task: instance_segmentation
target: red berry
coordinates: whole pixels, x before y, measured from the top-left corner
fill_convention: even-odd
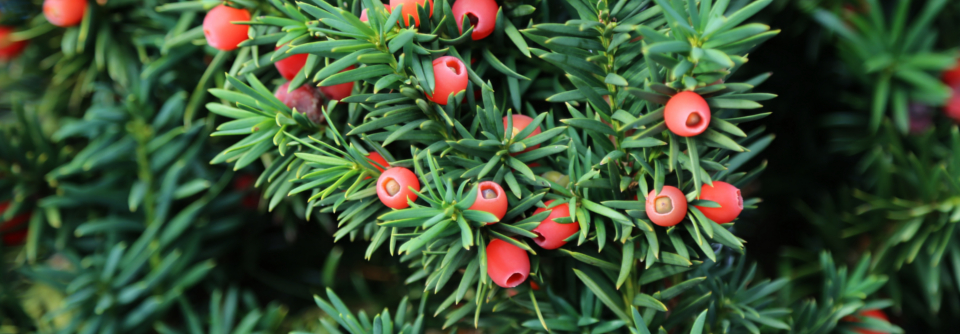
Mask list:
[[[8,61],[20,55],[26,47],[28,41],[11,41],[9,35],[15,30],[11,27],[0,26],[0,60],[4,61]]]
[[[536,282],[531,280],[530,284],[532,289],[535,291],[536,291],[540,290],[540,286]]]
[[[7,221],[0,223],[0,234],[2,234],[2,242],[6,245],[22,245],[28,232],[28,228],[25,226],[32,216],[32,212],[28,212],[15,216]],[[0,203],[0,215],[7,210],[10,204],[9,202]]]
[[[870,317],[883,320],[889,322],[889,319],[883,311],[876,309],[866,310],[857,313],[860,315],[866,317]],[[855,332],[861,334],[888,334],[890,333],[875,331],[858,327],[853,329]],[[853,316],[846,316],[843,320],[850,322],[859,322],[859,319]]]
[[[390,0],[390,5],[393,9],[402,4],[401,22],[404,27],[408,26],[409,18],[411,16],[413,17],[415,26],[420,26],[420,20],[417,6],[425,6],[428,0]],[[429,9],[430,15],[432,18],[433,10],[433,0],[429,0]]]
[[[960,60],[953,68],[947,70],[942,73],[942,81],[947,85],[951,87],[957,87],[960,83]]]
[[[487,273],[494,283],[503,288],[511,288],[517,286],[526,280],[530,272],[530,261],[526,251],[503,240],[498,239],[494,239],[486,246]]]
[[[559,248],[566,244],[565,239],[579,232],[579,225],[576,221],[569,223],[563,224],[555,222],[555,219],[566,217],[570,217],[569,205],[566,202],[550,209],[551,211],[547,218],[531,231],[539,235],[533,239],[540,247],[550,250]],[[532,213],[535,215],[548,210],[547,208],[539,208]],[[553,200],[545,202],[545,205],[549,207]]]
[[[235,21],[249,21],[251,17],[250,13],[246,10],[220,5],[215,7],[206,14],[203,23],[203,29],[206,40],[209,45],[217,49],[225,51],[231,51],[236,49],[240,43],[247,39],[248,25],[236,24],[230,22]]]
[[[242,174],[237,176],[234,180],[234,190],[239,191],[244,191],[250,189],[255,183],[256,179],[253,175],[249,174]]]
[[[45,18],[52,24],[61,27],[69,27],[74,26],[80,23],[87,9],[88,4],[86,0],[45,0],[43,3],[43,10]]]
[[[666,227],[673,226],[681,222],[686,215],[687,203],[685,196],[678,188],[671,186],[664,186],[659,194],[655,194],[655,189],[650,192],[646,199],[645,212],[654,224]]]
[[[508,201],[505,193],[502,187],[497,183],[490,181],[483,181],[478,184],[477,198],[471,207],[468,208],[471,210],[476,210],[488,212],[496,216],[498,221],[503,218],[508,208]]]
[[[512,116],[512,124],[513,130],[508,131],[507,127],[508,125],[508,121],[507,117],[503,117],[504,130],[505,134],[506,132],[512,133],[511,138],[517,135],[525,129],[529,124],[533,122],[533,118],[525,115],[520,115],[516,114]],[[538,144],[528,147],[528,148],[523,151],[516,153],[511,155],[515,155],[533,150],[541,146]],[[538,126],[525,138],[529,138],[538,134],[542,132]],[[516,141],[518,139],[513,139]]]
[[[960,86],[954,86],[950,97],[944,106],[944,111],[948,117],[952,118],[956,122],[960,123]]]
[[[665,107],[664,114],[666,125],[670,131],[679,136],[686,137],[696,136],[703,132],[709,124],[711,116],[709,107],[706,101],[698,94],[694,92],[686,91],[677,94],[670,98]]]
[[[468,82],[468,77],[467,70],[463,62],[458,58],[451,56],[444,56],[433,60],[433,67],[435,82],[435,88],[432,96],[428,94],[427,97],[436,103],[442,105],[446,105],[450,94],[456,94],[466,89]]]
[[[345,83],[329,86],[323,86],[319,87],[320,91],[329,99],[338,101],[342,99],[351,95],[354,86],[354,82],[349,82]],[[352,65],[347,68],[340,71],[341,73],[347,71],[352,70],[356,68],[356,66]]]
[[[308,54],[296,54],[277,61],[274,64],[278,71],[285,79],[292,80],[300,71],[305,65],[307,60]],[[280,47],[276,47],[276,51],[280,49]]]
[[[408,199],[415,202],[418,197],[417,193],[409,189],[411,187],[416,191],[420,191],[420,184],[415,174],[407,168],[399,167],[394,167],[387,170],[381,174],[377,182],[377,193],[380,200],[387,206],[394,209],[403,209],[409,207]]]
[[[720,181],[713,181],[713,187],[703,184],[700,196],[701,199],[713,201],[721,205],[721,208],[713,208],[696,206],[706,217],[719,224],[727,223],[732,221],[739,215],[743,208],[743,200],[739,189],[728,183]]]
[[[322,112],[323,96],[320,91],[313,87],[308,85],[301,86],[293,91],[288,93],[289,81],[280,86],[275,93],[275,97],[292,109],[295,109],[299,112],[304,114],[312,121],[316,124],[321,124],[324,120],[324,116]]]
[[[497,16],[500,6],[493,0],[457,0],[452,8],[452,12],[457,20],[455,22],[462,35],[463,31],[462,23],[465,14],[474,29],[471,36],[473,40],[480,40],[490,35],[495,28]]]
[[[24,244],[29,231],[28,229],[22,229],[20,230],[3,234],[1,240],[4,245],[13,246],[20,245]]]
[[[370,152],[367,156],[368,159],[372,160],[381,165],[373,164],[373,166],[377,169],[381,172],[381,173],[385,171],[385,169],[380,167],[381,166],[388,168],[389,168],[390,165],[383,156],[376,152]]]
[[[359,18],[359,20],[363,22],[367,22],[368,20],[368,15],[367,13],[368,9],[363,9]],[[390,11],[391,13],[391,7],[389,4],[385,4],[383,5],[389,14]]]

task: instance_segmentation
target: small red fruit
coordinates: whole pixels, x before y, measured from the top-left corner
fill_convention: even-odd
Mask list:
[[[709,124],[711,118],[710,109],[707,103],[699,94],[689,91],[685,91],[677,94],[670,98],[665,107],[664,114],[666,125],[670,131],[679,136],[686,137],[696,136],[703,132]]]
[[[288,93],[289,81],[280,86],[275,93],[275,97],[292,109],[296,109],[299,112],[304,114],[312,121],[316,124],[321,124],[324,120],[324,116],[322,112],[322,105],[324,101],[323,96],[320,91],[313,87],[308,85],[302,86]]]
[[[305,65],[307,60],[308,54],[296,54],[277,61],[274,64],[278,71],[285,79],[292,80],[301,70]],[[276,51],[280,49],[280,47],[276,47]]]
[[[363,22],[367,22],[368,20],[368,13],[367,15],[368,9],[363,9],[359,18],[360,21]],[[383,5],[389,14],[390,11],[391,13],[391,7],[389,4],[385,4]]]
[[[415,26],[420,26],[420,20],[417,6],[425,6],[428,0],[390,0],[390,5],[393,9],[402,4],[401,22],[404,27],[409,26],[409,17],[413,17]],[[433,10],[433,0],[429,0],[429,14],[432,18]]]
[[[346,83],[338,84],[330,86],[323,86],[319,87],[320,91],[329,99],[338,101],[351,95],[354,86],[354,82],[348,82]],[[352,65],[347,68],[339,72],[341,73],[347,71],[352,70],[356,68],[356,66]]]
[[[230,22],[235,21],[249,21],[251,16],[248,10],[229,7],[224,5],[219,5],[210,10],[206,15],[203,22],[203,29],[206,40],[210,46],[223,51],[231,51],[236,49],[240,43],[247,39],[248,25],[236,24]]]
[[[26,47],[28,41],[12,41],[9,35],[15,31],[13,27],[0,26],[0,60],[4,61],[8,61],[20,55]]]
[[[389,168],[390,165],[383,156],[376,152],[370,152],[367,156],[368,159],[372,160],[377,163],[381,165],[379,166],[376,164],[371,164],[382,173],[386,170],[385,169],[380,167],[381,166],[388,168]]]
[[[377,182],[377,193],[380,200],[387,206],[394,209],[403,209],[409,207],[408,199],[412,202],[418,198],[418,194],[409,188],[413,188],[417,193],[420,189],[420,184],[415,174],[407,168],[399,167],[394,167],[387,170],[381,174]]]
[[[952,88],[956,88],[960,83],[960,60],[953,68],[947,70],[942,73],[942,80],[944,83]]]
[[[486,246],[487,268],[487,273],[494,283],[503,288],[512,288],[517,286],[526,280],[530,272],[530,264],[529,257],[524,250],[505,241],[498,239],[494,239]]]
[[[43,3],[43,10],[45,18],[52,24],[61,27],[69,27],[74,26],[80,23],[87,9],[88,4],[86,0],[45,0]]]
[[[488,212],[496,216],[498,221],[503,218],[508,208],[508,201],[502,187],[497,183],[490,181],[483,181],[478,184],[477,198],[469,210],[476,210]],[[492,224],[496,222],[492,222],[487,224]]]
[[[0,223],[0,235],[3,235],[0,239],[6,245],[19,245],[23,244],[29,230],[26,224],[30,219],[32,215],[31,211],[15,216],[7,221]],[[10,204],[9,202],[0,203],[0,214],[4,213],[8,208]]]
[[[462,35],[463,31],[462,23],[465,15],[466,15],[471,25],[474,29],[471,35],[473,40],[480,40],[490,35],[495,28],[497,16],[500,6],[493,0],[457,0],[452,8],[452,12],[457,20],[455,22]]]
[[[579,225],[576,221],[569,223],[563,224],[555,222],[555,219],[566,217],[570,217],[569,205],[566,202],[550,209],[551,211],[547,218],[531,231],[539,235],[533,239],[540,247],[550,250],[559,248],[566,244],[564,240],[579,231]],[[547,208],[539,208],[532,213],[535,215],[548,210]],[[550,200],[544,204],[549,207],[554,200]]]
[[[433,67],[435,82],[435,88],[432,96],[427,94],[428,98],[438,104],[443,105],[447,105],[449,94],[456,94],[466,89],[468,82],[468,77],[467,70],[463,62],[458,58],[451,56],[444,56],[433,60]]]
[[[954,88],[951,96],[944,107],[944,111],[946,115],[954,120],[955,122],[960,123],[960,87]]]
[[[720,181],[713,181],[713,187],[706,184],[702,186],[700,197],[702,199],[716,202],[722,206],[719,208],[714,208],[695,206],[698,209],[709,219],[719,224],[729,223],[735,219],[741,212],[743,208],[743,200],[739,189],[728,183]]]
[[[889,319],[883,311],[876,309],[871,310],[866,310],[859,312],[858,311],[859,315],[866,317],[870,317],[883,320],[889,322]],[[875,331],[858,327],[853,330],[860,334],[888,334],[890,333]],[[860,322],[857,318],[853,316],[846,316],[843,320],[850,322]]]
[[[507,127],[508,125],[508,121],[507,117],[503,117],[504,131],[506,133],[512,133],[511,138],[516,136],[534,121],[532,117],[516,114],[512,116],[512,130],[508,131]],[[533,150],[539,148],[540,144],[536,144],[520,152],[511,155],[515,155]],[[525,138],[529,138],[542,132],[538,126]],[[513,140],[517,141],[519,140],[515,139]]]
[[[646,199],[645,212],[654,224],[666,227],[673,226],[681,222],[686,215],[687,207],[687,203],[684,193],[677,188],[672,186],[664,186],[659,194],[655,194],[655,189],[650,192]]]

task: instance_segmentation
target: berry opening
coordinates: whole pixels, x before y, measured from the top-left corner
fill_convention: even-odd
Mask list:
[[[506,282],[505,282],[507,286],[516,286],[523,282],[524,278],[524,277],[522,273],[513,273],[507,278]]]
[[[472,27],[476,27],[479,22],[479,18],[473,13],[466,13],[466,15]]]
[[[446,65],[451,71],[457,75],[461,75],[460,67],[459,63],[454,59],[450,59],[446,61]]]
[[[736,192],[737,200],[737,204],[740,209],[744,208],[743,207],[743,199],[740,190],[737,190]]]
[[[386,191],[388,195],[393,196],[397,194],[400,190],[400,185],[396,180],[392,178],[388,178],[386,181],[383,186]]]
[[[541,245],[544,241],[545,243],[545,237],[540,233],[536,231],[533,231],[531,232],[537,235],[534,239],[533,237],[533,241],[539,245]]]
[[[515,127],[512,128],[512,133],[513,137],[514,137],[518,136],[521,131],[521,130]]]
[[[673,209],[673,205],[672,200],[666,196],[656,197],[654,205],[655,205],[655,211],[660,214],[665,214],[670,213]]]
[[[694,127],[700,124],[702,120],[702,118],[699,113],[700,112],[692,112],[688,117],[685,124],[690,127]]]
[[[484,199],[494,199],[498,197],[497,191],[491,187],[487,185],[485,185],[481,187],[481,192]]]

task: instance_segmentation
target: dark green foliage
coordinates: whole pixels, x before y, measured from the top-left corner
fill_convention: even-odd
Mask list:
[[[479,328],[486,332],[673,333],[852,333],[859,327],[900,334],[901,328],[860,313],[893,306],[896,312],[958,312],[960,255],[953,226],[960,218],[960,131],[941,127],[910,138],[909,103],[939,106],[951,92],[935,78],[954,63],[956,54],[937,43],[937,15],[950,5],[944,0],[922,2],[868,0],[864,16],[844,16],[839,2],[805,0],[793,4],[831,34],[815,42],[836,44],[849,80],[862,88],[851,113],[834,113],[824,122],[839,133],[828,150],[859,155],[859,173],[841,205],[803,210],[821,233],[807,250],[789,249],[778,273],[763,273],[747,254],[748,242],[739,232],[749,219],[718,225],[693,206],[716,207],[717,203],[699,198],[702,187],[722,180],[743,189],[745,214],[762,203],[748,192],[768,163],[757,158],[774,140],[760,123],[771,114],[760,104],[778,96],[756,90],[771,74],[744,75],[752,52],[781,31],[754,21],[756,15],[785,8],[774,0],[529,0],[501,1],[495,31],[483,41],[472,41],[470,22],[456,22],[449,0],[418,7],[420,26],[407,27],[378,0],[323,1],[237,0],[228,5],[251,11],[249,38],[233,52],[205,47],[203,17],[221,1],[112,1],[91,4],[80,26],[60,29],[46,22],[37,6],[24,6],[32,19],[3,16],[31,46],[0,73],[0,189],[0,201],[10,201],[2,221],[29,214],[23,248],[7,248],[0,300],[0,321],[28,332],[93,333],[418,333]],[[323,103],[321,124],[273,96],[280,79],[272,63],[306,53],[306,66],[289,82],[289,89],[353,83],[351,96]],[[713,110],[709,129],[694,137],[675,136],[664,124],[664,103],[683,90],[702,95]],[[495,285],[487,274],[486,244],[498,238],[527,251],[532,267],[528,281],[510,290]],[[415,173],[422,188],[407,209],[389,209],[377,198],[376,183],[381,171],[371,152]],[[645,212],[645,195],[666,185],[680,187],[691,204],[682,223],[668,228],[654,225]],[[426,97],[437,90],[432,60],[451,55],[467,64],[468,86],[441,106]],[[548,250],[535,246],[533,229],[563,202],[571,215],[556,221],[580,227],[563,248]],[[504,218],[471,209],[480,180],[502,184],[510,206]],[[269,270],[275,249],[288,257],[303,257],[302,267]],[[868,252],[849,247],[851,236],[874,236]],[[531,116],[531,126],[514,134],[511,115]],[[555,182],[546,172],[565,174],[569,182]],[[281,225],[283,237],[263,231]]]

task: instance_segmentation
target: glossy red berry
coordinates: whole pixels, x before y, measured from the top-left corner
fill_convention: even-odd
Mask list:
[[[890,322],[887,316],[883,311],[876,309],[871,310],[866,310],[859,312],[858,311],[859,315],[866,317],[870,317]],[[890,333],[877,331],[858,327],[853,330],[859,334],[888,334]],[[843,319],[850,322],[859,322],[859,319],[853,316],[848,316]]]
[[[359,20],[363,22],[367,22],[368,20],[368,13],[367,15],[368,9],[363,9],[359,18]],[[385,4],[383,5],[389,14],[390,11],[391,13],[391,7],[389,4]]]
[[[646,198],[645,207],[646,214],[654,224],[661,226],[667,227],[676,225],[682,221],[686,214],[687,208],[687,202],[684,193],[677,188],[672,186],[664,186],[659,194],[655,194],[655,189],[650,192]]]
[[[705,131],[710,122],[711,116],[710,109],[707,103],[699,94],[689,91],[685,91],[677,94],[670,98],[665,107],[664,114],[666,125],[670,131],[679,136],[686,137],[696,136]]]
[[[956,87],[953,91],[951,96],[944,107],[945,114],[956,122],[960,124],[960,87]]]
[[[309,85],[302,86],[288,93],[289,85],[289,81],[280,86],[275,93],[275,97],[292,109],[295,109],[299,112],[304,114],[312,121],[316,124],[321,124],[324,120],[324,116],[322,112],[323,96],[317,89]]]
[[[393,9],[402,4],[401,22],[404,27],[408,26],[409,18],[412,16],[416,26],[420,26],[420,20],[417,6],[425,6],[428,1],[426,0],[390,0],[390,5]],[[433,13],[433,0],[429,0],[429,11],[431,18]]]
[[[696,206],[707,218],[719,224],[729,223],[735,219],[741,212],[743,208],[743,200],[739,189],[728,183],[720,181],[713,181],[713,187],[706,184],[703,185],[701,190],[700,199],[708,200],[716,202],[722,207],[718,208],[713,208]]]
[[[275,62],[274,64],[278,71],[285,79],[292,80],[301,70],[305,65],[307,60],[308,54],[295,54]],[[279,50],[280,46],[275,49]]]
[[[219,5],[210,10],[206,15],[202,24],[205,37],[208,44],[218,50],[229,51],[235,50],[239,44],[248,38],[248,25],[230,23],[236,21],[248,21],[252,18],[248,10],[229,7],[224,5]]]
[[[409,189],[411,187],[416,191],[420,191],[420,184],[415,174],[407,168],[399,167],[393,167],[383,172],[377,182],[377,193],[380,200],[387,206],[394,209],[403,209],[409,207],[408,199],[415,202],[418,197],[417,193]]]
[[[0,60],[4,61],[8,61],[18,56],[23,52],[27,45],[27,41],[12,41],[10,36],[15,30],[11,27],[0,26]]]
[[[526,280],[530,272],[530,263],[528,254],[524,250],[505,241],[498,239],[494,239],[486,246],[487,273],[493,282],[499,286],[505,288],[512,288],[518,286]]]
[[[380,167],[381,166],[386,167],[384,168],[389,168],[390,164],[383,156],[376,152],[370,152],[367,156],[368,159],[372,160],[377,163],[381,165],[379,166],[376,164],[372,164],[375,168],[379,170],[381,173],[385,171],[385,169]]]
[[[329,99],[338,101],[351,95],[353,90],[354,82],[348,82],[346,83],[338,84],[330,86],[323,86],[319,87],[320,91]],[[347,71],[357,68],[352,65],[347,68],[340,71],[341,73]]]
[[[29,221],[32,215],[31,211],[15,216],[7,221],[0,223],[0,234],[2,234],[2,241],[4,245],[19,245],[23,244],[28,232],[27,222]],[[10,202],[4,202],[0,204],[0,215],[8,209]]]
[[[953,68],[947,70],[942,73],[942,81],[947,85],[953,88],[960,86],[960,60]]]
[[[555,219],[566,217],[570,217],[570,213],[569,204],[564,203],[550,209],[551,211],[547,218],[531,231],[539,235],[532,240],[542,248],[550,250],[561,247],[566,244],[565,239],[579,232],[579,225],[576,221],[564,224],[555,222]],[[548,210],[547,208],[539,208],[532,213],[535,215]],[[555,201],[551,200],[544,203],[548,207]]]
[[[59,27],[69,27],[77,25],[81,22],[88,6],[87,0],[45,0],[43,3],[43,13],[48,22]]]
[[[483,181],[478,184],[477,198],[469,210],[476,210],[488,212],[496,216],[498,221],[503,218],[508,208],[508,201],[505,193],[502,187],[497,183],[490,181]]]
[[[457,0],[452,7],[452,12],[456,20],[455,22],[462,35],[463,31],[463,20],[465,15],[474,29],[470,37],[474,40],[480,40],[490,35],[495,28],[497,16],[500,7],[495,0]]]
[[[519,134],[528,126],[532,123],[534,119],[525,115],[516,115],[511,115],[512,119],[512,129],[508,130],[507,128],[508,124],[508,117],[503,117],[504,131],[505,133],[510,132],[512,138]],[[539,148],[540,144],[536,144],[520,152],[511,155],[515,155],[533,150]],[[538,126],[525,138],[529,138],[542,132]],[[520,139],[513,139],[516,141]]]
[[[427,97],[436,103],[442,105],[446,105],[451,94],[456,94],[466,89],[468,82],[468,77],[467,70],[463,62],[458,58],[451,56],[444,56],[433,60],[433,67],[435,82],[435,88],[432,96],[428,94]]]

